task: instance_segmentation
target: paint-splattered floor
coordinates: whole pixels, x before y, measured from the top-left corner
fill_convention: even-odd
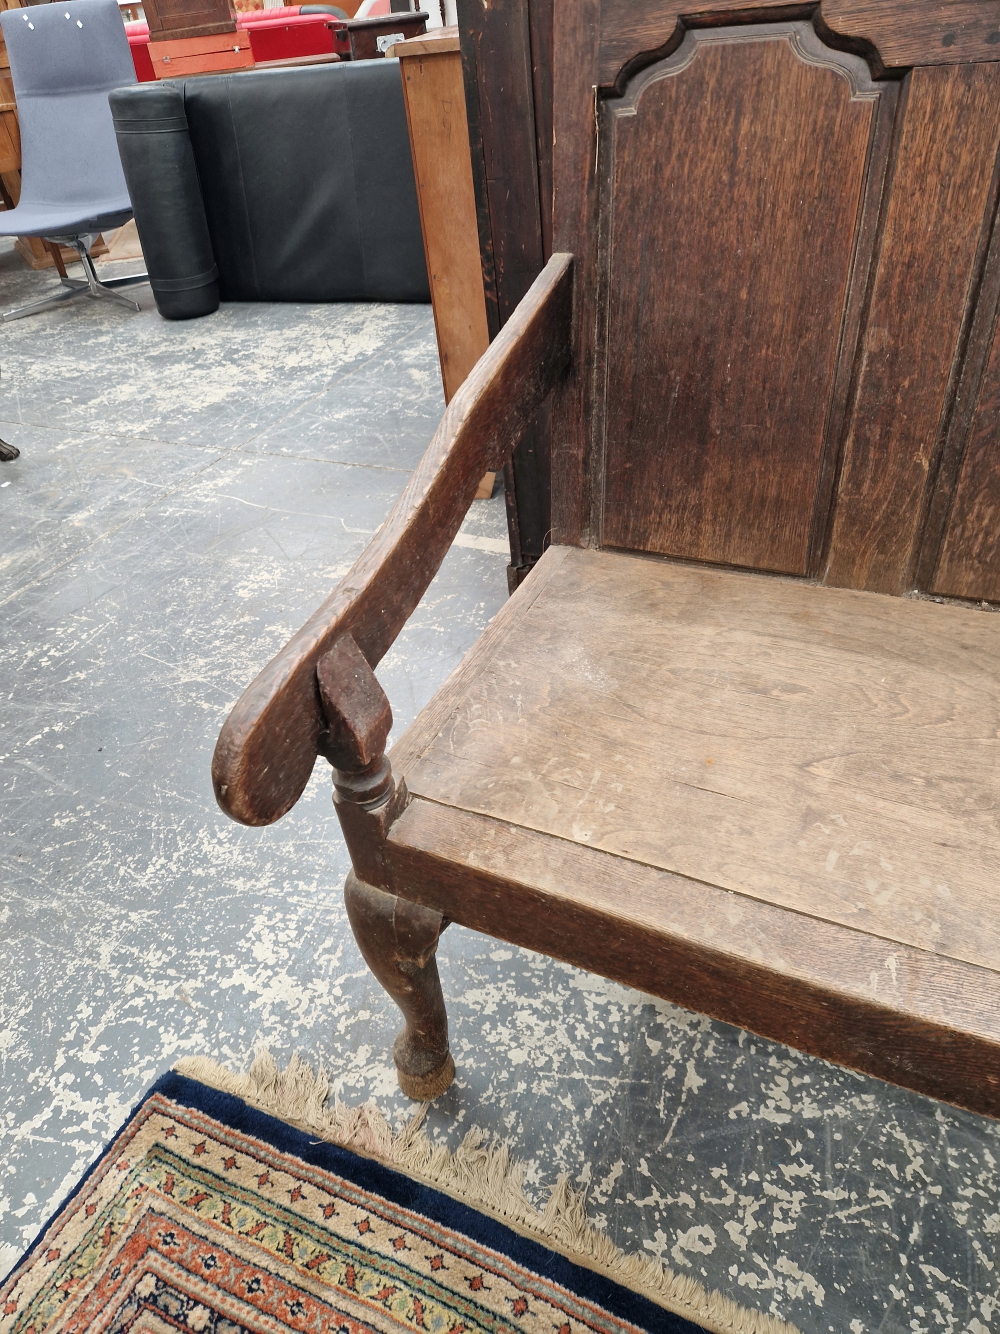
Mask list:
[[[387,1056],[397,1016],[365,971],[347,927],[339,891],[348,863],[320,768],[298,808],[271,830],[237,828],[216,810],[208,775],[213,742],[230,703],[363,548],[423,450],[443,405],[428,307],[228,306],[209,319],[173,325],[158,318],[146,288],[141,315],[89,302],[0,328],[0,435],[22,448],[20,461],[0,466],[2,861],[0,1271],[5,1271],[153,1078],[184,1053],[204,1053],[241,1068],[260,1044],[325,1065],[346,1101],[374,1098],[395,1118],[407,1114]],[[644,1248],[741,1302],[778,1313],[808,1331],[1000,1331],[1000,1126],[830,1066],[572,969],[451,927],[440,951],[459,1080],[429,1115],[432,1134],[452,1144],[475,1122],[509,1139],[530,1163],[529,1181],[539,1200],[560,1171],[589,1184],[590,1210],[625,1248]],[[505,599],[504,510],[498,499],[476,504],[437,581],[380,673],[402,726],[430,696]],[[27,271],[5,242],[0,250],[0,303],[22,301],[54,279]]]

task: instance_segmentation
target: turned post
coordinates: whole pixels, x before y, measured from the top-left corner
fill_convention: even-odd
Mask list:
[[[441,1095],[452,1082],[455,1070],[449,1049],[447,1019],[435,957],[439,936],[447,923],[440,913],[392,894],[383,852],[387,830],[406,802],[405,788],[395,783],[384,748],[393,722],[390,704],[367,661],[351,635],[343,635],[317,664],[317,682],[327,729],[318,739],[317,748],[333,766],[334,802],[354,867],[345,884],[345,902],[353,933],[368,966],[402,1012],[406,1025],[397,1038],[393,1050],[400,1087],[410,1097],[426,1101]]]

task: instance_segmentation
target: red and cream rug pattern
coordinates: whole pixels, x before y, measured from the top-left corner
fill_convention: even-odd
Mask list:
[[[709,1309],[698,1292],[656,1292],[645,1275],[639,1292],[615,1279],[593,1253],[569,1255],[544,1243],[520,1217],[515,1227],[421,1181],[304,1129],[300,1098],[298,1125],[279,1120],[231,1093],[172,1072],[158,1082],[0,1289],[0,1334],[291,1334],[641,1334],[693,1334],[701,1330],[765,1333],[778,1327],[729,1303]],[[487,1169],[472,1195],[489,1193],[489,1176],[509,1178],[508,1158],[487,1153],[477,1161]],[[436,1157],[415,1139],[384,1141],[421,1154],[429,1167]]]

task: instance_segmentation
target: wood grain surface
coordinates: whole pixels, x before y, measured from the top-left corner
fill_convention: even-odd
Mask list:
[[[1000,961],[1000,616],[932,603],[826,589],[789,580],[702,569],[609,553],[568,549],[542,591],[478,666],[434,738],[402,774],[410,793],[496,818],[895,941],[996,969]]]
[[[386,50],[385,57],[404,58],[427,55],[431,56],[449,53],[460,53],[460,44],[457,27],[450,26],[434,29],[421,36],[407,39]]]
[[[937,570],[930,586],[935,593],[960,597],[1000,601],[1000,451],[998,447],[998,425],[1000,421],[1000,337],[994,336],[988,365],[973,420],[971,436],[965,454]]]
[[[1000,135],[1000,64],[917,69],[911,75],[887,216],[859,368],[858,384],[846,446],[826,577],[831,584],[899,594],[912,586],[928,480],[943,427],[961,336],[969,316],[969,303],[984,252]]]
[[[461,524],[484,472],[503,465],[518,437],[568,364],[572,277],[572,257],[557,254],[550,261],[515,314],[453,398],[430,445],[385,523],[338,588],[250,685],[228,717],[217,742],[212,769],[216,798],[229,816],[250,825],[272,823],[294,805],[308,780],[316,757],[318,737],[325,731],[315,678],[316,663],[343,634],[350,634],[372,668],[381,660],[430,583]]]
[[[554,52],[553,246],[575,256],[574,359],[563,382],[553,394],[551,460],[552,486],[552,543],[579,543],[589,541],[590,489],[586,448],[593,418],[594,330],[596,318],[597,260],[596,174],[597,152],[595,88],[600,34],[600,0],[554,0],[553,27],[560,34]]]
[[[500,331],[551,253],[551,0],[494,0],[487,6],[476,0],[458,0],[457,9],[461,42],[481,256],[491,337]],[[508,576],[512,587],[530,571],[543,549],[550,526],[550,465],[548,419],[544,412],[525,430],[504,473],[511,558]]]
[[[19,127],[8,55],[3,36],[0,30],[0,196],[6,209],[15,206],[20,194],[21,145]],[[22,0],[0,0],[0,12],[23,7]]]
[[[995,0],[823,0],[821,11],[823,20],[835,32],[864,39],[876,47],[886,68],[992,61],[997,60],[1000,38],[1000,7]]]
[[[995,0],[824,0],[818,8],[819,22],[835,37],[853,39],[865,45],[877,71],[912,66],[991,61],[997,59],[1000,28],[1000,11]],[[614,84],[626,68],[639,58],[654,59],[654,53],[665,54],[679,42],[684,27],[720,24],[754,18],[765,20],[801,15],[814,7],[785,0],[601,0],[600,52],[597,81],[603,88]]]
[[[453,27],[397,44],[390,53],[399,58],[424,243],[445,398],[448,403],[490,343],[480,255],[458,32]]]
[[[669,0],[553,0],[553,259],[451,404],[436,438],[388,522],[341,587],[247,691],[221,735],[213,772],[220,803],[244,823],[269,823],[298,799],[322,738],[315,663],[343,634],[354,636],[356,680],[377,663],[416,604],[459,526],[481,470],[502,460],[553,387],[553,546],[400,743],[349,783],[338,770],[338,807],[356,872],[378,891],[925,1093],[1000,1116],[1000,615],[907,595],[915,581],[963,597],[1000,594],[998,427],[1000,356],[992,347],[1000,302],[1000,66],[973,0],[830,0],[821,8],[754,0],[682,11]],[[481,23],[469,101],[480,146],[477,215],[539,205],[538,142],[519,114],[516,135],[502,125],[505,72],[520,106],[535,68],[528,10],[497,0]],[[347,668],[328,658],[322,684],[327,715],[349,719]],[[371,958],[388,959],[384,905]],[[514,250],[493,273],[521,272]]]
[[[21,165],[21,150],[19,124],[16,111],[13,107],[0,108],[0,176],[19,173]]]
[[[1000,979],[996,972],[885,940],[619,858],[596,849],[417,798],[392,828],[387,849],[393,877],[412,899],[472,929],[538,951],[809,1052],[986,1115],[1000,1116]]]
[[[554,540],[653,550],[687,557],[806,574],[836,585],[896,593],[930,587],[933,559],[916,579],[928,521],[936,551],[960,465],[939,469],[953,408],[981,396],[971,331],[984,323],[976,309],[996,200],[1000,115],[1000,63],[917,68],[904,82],[870,83],[860,61],[805,37],[814,66],[759,68],[782,23],[691,30],[673,55],[635,75],[626,96],[597,103],[603,127],[599,155],[594,112],[581,98],[556,98],[555,210],[559,245],[578,253],[577,360],[556,402]],[[565,15],[566,47],[557,51],[557,76],[568,89],[595,53],[597,15]],[[856,86],[840,112],[869,115],[869,133],[851,141],[823,84],[839,77],[825,65],[840,60]],[[987,538],[976,579],[948,585],[966,596],[991,597],[1000,569]],[[718,107],[758,100],[758,116],[705,112],[729,79],[740,90]],[[971,454],[955,519],[987,477],[971,480]],[[995,400],[984,394],[981,439],[997,426]],[[601,275],[608,275],[609,297],[598,300]],[[704,77],[708,51],[719,68]],[[739,268],[747,249],[756,263]],[[675,174],[686,187],[671,194]]]
[[[634,80],[626,97],[610,102],[601,129],[607,197],[602,209],[610,229],[608,320],[601,540],[604,545],[805,575],[868,163],[880,96],[862,59],[824,48],[808,23],[690,31],[676,53]]]
[[[143,0],[143,12],[148,25],[151,44],[164,40],[182,40],[197,37],[236,32],[235,11],[231,0]]]
[[[177,78],[254,67],[254,61],[249,34],[246,30],[236,30],[230,33],[218,33],[151,42],[149,54],[154,74],[157,79]]]

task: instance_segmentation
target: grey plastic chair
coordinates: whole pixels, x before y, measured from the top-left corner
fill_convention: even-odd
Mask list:
[[[149,280],[145,274],[101,282],[88,252],[98,234],[126,223],[132,214],[108,100],[110,90],[137,82],[127,38],[116,0],[67,0],[0,13],[0,21],[9,56],[20,127],[22,154],[21,196],[15,209],[0,213],[0,235],[29,235],[73,247],[83,265],[85,280],[61,278],[62,290],[43,300],[4,313],[6,321],[47,309],[84,294],[116,300],[138,310],[138,305],[113,289]]]

